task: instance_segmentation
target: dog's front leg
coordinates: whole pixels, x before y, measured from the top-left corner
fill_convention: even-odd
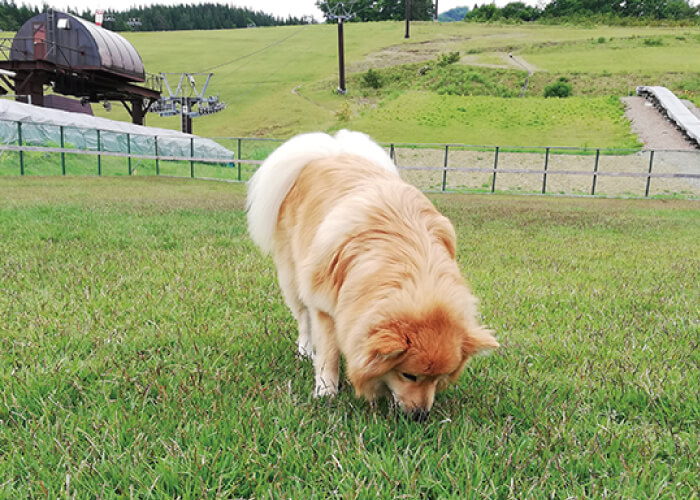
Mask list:
[[[311,332],[315,353],[314,360],[315,380],[314,397],[333,396],[338,393],[339,365],[339,353],[335,336],[335,324],[332,318],[327,314],[317,310],[309,310],[311,322]]]

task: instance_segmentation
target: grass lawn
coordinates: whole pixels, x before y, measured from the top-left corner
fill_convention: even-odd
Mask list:
[[[621,117],[623,107],[618,99],[609,97],[554,99],[537,98],[523,99],[503,99],[487,96],[436,95],[428,92],[407,92],[385,102],[377,108],[364,111],[349,123],[341,123],[337,128],[348,127],[368,132],[375,140],[389,142],[395,137],[413,137],[421,143],[439,142],[480,145],[547,146],[566,146],[612,148],[635,148],[639,146],[634,136],[630,135],[628,122]]]
[[[633,73],[640,75],[651,75],[661,73],[697,73],[697,65],[693,63],[700,57],[700,37],[697,33],[685,32],[681,28],[675,35],[653,36],[635,36],[630,38],[610,39],[600,37],[575,44],[561,44],[525,49],[522,54],[527,60],[543,70],[554,72]]]
[[[700,264],[700,207],[696,201],[636,201],[466,195],[433,196],[434,203],[454,222],[459,238],[458,260],[481,302],[483,321],[495,328],[502,348],[490,356],[473,360],[457,384],[440,395],[426,424],[410,422],[381,405],[374,409],[354,398],[346,383],[335,401],[312,400],[312,366],[295,358],[295,322],[282,302],[271,261],[260,256],[245,233],[244,186],[201,181],[146,178],[5,178],[0,181],[0,418],[0,496],[11,498],[48,497],[231,498],[377,497],[476,498],[697,498]]]

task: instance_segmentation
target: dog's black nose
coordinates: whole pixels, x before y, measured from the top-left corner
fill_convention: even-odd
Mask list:
[[[414,421],[421,423],[425,422],[427,419],[429,414],[429,410],[423,409],[415,409],[411,414],[412,417]]]

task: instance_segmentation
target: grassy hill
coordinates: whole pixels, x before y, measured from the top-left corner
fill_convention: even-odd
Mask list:
[[[700,104],[700,72],[692,64],[700,55],[700,28],[514,26],[461,23],[413,23],[410,40],[403,39],[403,23],[396,22],[349,24],[345,31],[348,95],[337,96],[337,27],[320,25],[232,30],[125,34],[140,53],[149,72],[212,71],[216,74],[209,89],[229,104],[223,113],[194,120],[195,133],[206,136],[244,136],[287,137],[303,131],[326,130],[348,127],[369,131],[383,140],[414,142],[458,140],[467,143],[517,145],[547,145],[628,147],[637,141],[622,118],[622,108],[603,97],[627,95],[639,84],[662,84]],[[498,83],[481,89],[462,91],[453,85],[458,78],[420,87],[419,67],[436,63],[438,55],[458,50],[462,59],[450,68],[450,72],[470,71],[478,75],[474,78]],[[574,87],[575,100],[547,101],[541,98],[543,86],[565,75]],[[428,110],[486,107],[478,114],[467,113],[469,119],[427,120]],[[361,77],[370,67],[394,76],[390,84],[378,90],[364,86]],[[179,128],[179,120],[148,115],[148,125]],[[518,99],[527,75],[521,59],[535,68],[523,98]],[[105,116],[126,119],[126,112],[116,109]],[[512,119],[503,127],[502,109],[508,110]],[[470,94],[492,97],[493,101],[476,100]],[[542,118],[522,119],[522,115],[542,114]],[[581,123],[598,123],[592,127],[581,127]],[[560,116],[553,122],[546,116]],[[602,112],[599,103],[608,103]]]

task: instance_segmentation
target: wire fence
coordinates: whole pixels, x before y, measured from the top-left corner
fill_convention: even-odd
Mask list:
[[[700,199],[700,150],[637,150],[555,147],[511,147],[456,144],[422,144],[388,143],[382,145],[394,160],[403,179],[427,192],[496,192],[627,197],[672,196]],[[0,146],[0,177],[11,175],[108,175],[168,176],[243,182],[249,180],[262,161],[285,140],[261,138],[238,138],[210,138],[234,153],[234,158],[225,160],[193,154],[164,155],[154,152],[87,150],[70,147],[25,145],[21,140]]]

